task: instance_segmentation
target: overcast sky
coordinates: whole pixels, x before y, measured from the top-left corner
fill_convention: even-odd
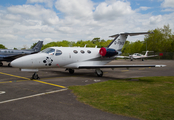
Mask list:
[[[102,39],[108,40],[110,35],[116,34],[122,32],[143,32],[157,28],[161,28],[165,25],[169,24],[173,32],[174,26],[174,0],[0,0],[0,44],[4,45],[8,48],[22,48],[25,44],[29,47],[34,43],[39,40],[43,40],[44,44],[55,41],[59,41],[66,40],[70,41],[87,40],[91,40],[96,37],[100,37]],[[128,37],[128,41],[143,40],[144,36],[138,36],[136,37]]]

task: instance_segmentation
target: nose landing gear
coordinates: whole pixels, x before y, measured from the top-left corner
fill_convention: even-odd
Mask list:
[[[36,72],[32,75],[31,80],[37,79],[36,80],[40,79],[37,73]]]

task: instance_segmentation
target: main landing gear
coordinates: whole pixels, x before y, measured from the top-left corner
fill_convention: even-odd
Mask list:
[[[103,71],[99,69],[96,69],[95,72],[98,77],[102,77],[103,75]],[[74,69],[72,69],[66,68],[65,71],[67,71],[68,70],[70,74],[73,74],[74,73]]]
[[[31,80],[35,80],[33,79],[37,80],[40,79],[37,73],[35,72],[32,76]]]
[[[133,57],[131,57],[130,61],[133,61]]]
[[[0,62],[0,66],[3,66],[3,64],[4,63]]]
[[[66,68],[65,71],[67,71],[68,70],[70,74],[74,74],[74,69],[72,69]]]
[[[96,69],[95,72],[96,73],[98,77],[102,77],[103,75],[103,71],[99,69]]]

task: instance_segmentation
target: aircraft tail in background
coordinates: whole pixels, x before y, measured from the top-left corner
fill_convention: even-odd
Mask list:
[[[145,52],[145,56],[149,56],[148,55],[149,52],[153,52],[155,51],[142,51]]]
[[[38,43],[30,50],[33,50],[35,52],[39,52],[41,50],[43,43],[43,41],[38,41]]]

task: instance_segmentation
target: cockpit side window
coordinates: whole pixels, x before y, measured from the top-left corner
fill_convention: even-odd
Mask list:
[[[44,49],[44,50],[40,52],[45,53],[52,55],[54,55],[55,51],[55,49],[51,48],[46,48],[48,49]]]
[[[62,51],[60,50],[56,50],[56,54],[55,55],[57,56],[62,54]]]

